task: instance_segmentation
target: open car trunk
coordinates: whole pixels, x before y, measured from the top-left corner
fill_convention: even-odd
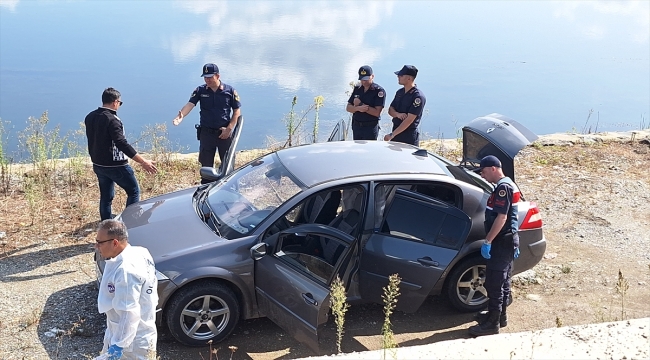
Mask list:
[[[535,134],[517,122],[500,114],[494,113],[485,116],[479,117],[473,120],[467,125],[462,128],[463,134],[463,158],[460,165],[467,168],[472,169],[478,168],[481,159],[489,154],[497,157],[501,161],[504,174],[515,181],[514,166],[514,158],[520,150],[538,138]]]

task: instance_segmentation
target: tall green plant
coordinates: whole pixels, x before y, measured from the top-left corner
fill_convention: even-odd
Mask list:
[[[346,302],[347,298],[345,287],[338,275],[337,275],[331,286],[330,295],[331,296],[330,300],[332,313],[334,314],[336,327],[337,327],[337,349],[338,353],[341,353],[341,344],[345,319],[345,315],[350,305]]]
[[[290,112],[286,115],[284,120],[287,131],[287,135],[288,137],[284,147],[289,147],[293,146],[294,137],[299,126],[298,121],[295,110],[295,107],[297,103],[297,96],[294,96],[292,102]]]
[[[399,285],[402,279],[396,274],[389,275],[389,282],[387,286],[383,288],[383,292],[382,299],[384,303],[384,312],[385,318],[382,327],[382,344],[383,354],[382,358],[386,360],[386,351],[391,349],[391,353],[395,359],[396,357],[396,352],[395,350],[397,346],[392,329],[392,325],[390,318],[397,304],[397,299],[400,294],[399,291]]]
[[[20,144],[21,148],[27,152],[29,161],[33,164],[35,172],[35,180],[46,183],[50,181],[55,174],[57,161],[61,157],[64,146],[64,140],[59,135],[59,128],[58,124],[53,130],[47,130],[46,127],[49,121],[48,114],[46,110],[39,118],[29,117],[27,122],[27,126],[19,136]]]
[[[5,148],[6,140],[8,137],[7,131],[5,127],[5,122],[0,119],[0,183],[0,187],[5,195],[8,193],[10,187],[11,177],[11,162],[8,156]]]
[[[319,119],[319,112],[320,108],[324,105],[324,97],[320,95],[314,98],[314,104],[315,114],[313,126],[312,137],[313,141],[311,142],[315,143],[318,141]]]

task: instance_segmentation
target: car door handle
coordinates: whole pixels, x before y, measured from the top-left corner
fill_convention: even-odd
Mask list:
[[[318,301],[316,301],[313,297],[311,293],[303,293],[302,296],[306,303],[307,303],[311,305],[318,306]]]
[[[433,260],[429,257],[424,257],[422,258],[418,258],[417,261],[424,265],[428,266],[432,266],[436,267],[440,266],[438,262]]]

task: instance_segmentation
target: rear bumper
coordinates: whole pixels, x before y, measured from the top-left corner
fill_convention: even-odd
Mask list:
[[[516,274],[531,269],[541,261],[544,255],[546,249],[547,243],[541,228],[540,229],[528,230],[519,232],[520,252],[519,259],[515,260],[513,274]]]

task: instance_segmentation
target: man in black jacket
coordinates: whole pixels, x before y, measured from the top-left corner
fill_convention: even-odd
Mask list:
[[[157,170],[153,162],[142,157],[136,151],[127,141],[124,135],[123,125],[116,112],[122,104],[120,92],[113,88],[106,88],[102,95],[102,106],[88,114],[85,119],[86,132],[88,143],[88,149],[93,165],[93,169],[98,178],[100,193],[99,209],[101,220],[110,219],[112,202],[114,197],[114,184],[116,183],[125,190],[127,197],[126,206],[139,201],[139,186],[133,170],[128,163],[127,157],[139,163],[147,173],[154,174]]]

